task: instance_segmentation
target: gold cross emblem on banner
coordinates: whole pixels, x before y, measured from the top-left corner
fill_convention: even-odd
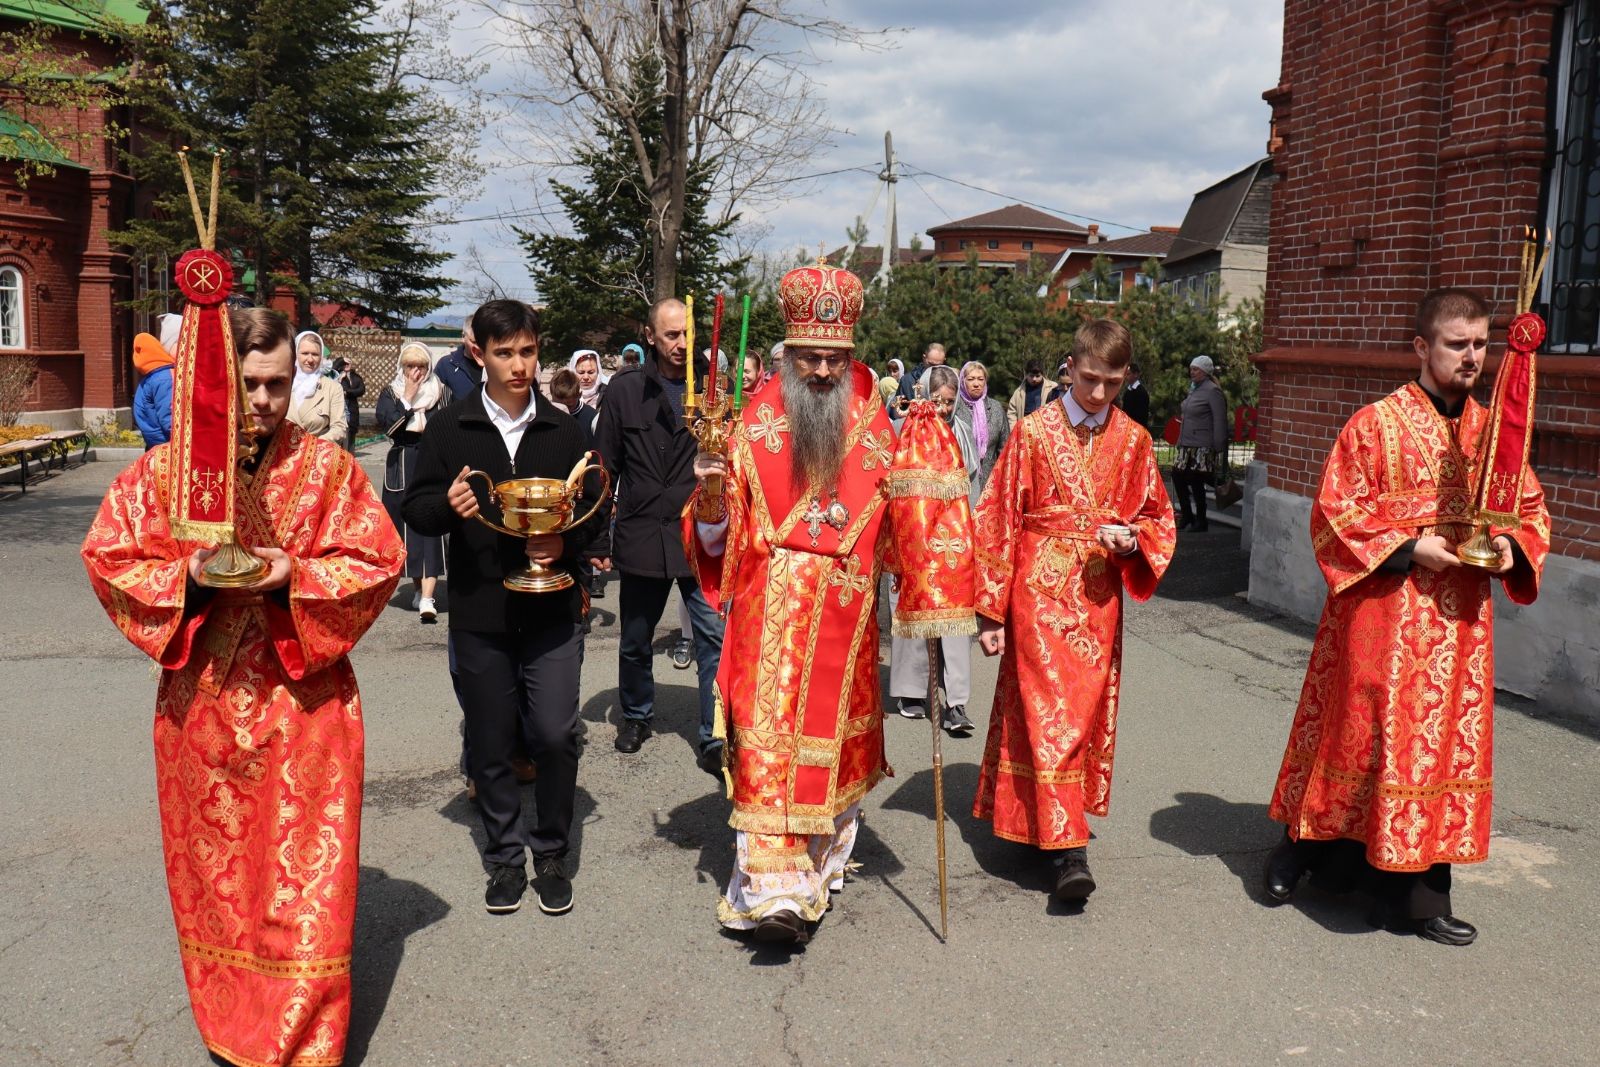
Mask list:
[[[862,437],[862,446],[867,450],[863,462],[863,469],[868,472],[880,466],[887,470],[892,462],[893,454],[891,447],[892,437],[890,431],[885,430],[876,436],[869,431]]]
[[[871,586],[871,576],[860,572],[860,559],[854,555],[847,558],[843,570],[835,570],[828,579],[830,585],[839,588],[838,600],[841,607],[846,607],[856,593],[865,594]]]
[[[946,565],[952,568],[956,567],[959,561],[959,555],[967,551],[968,545],[960,536],[946,537],[945,527],[941,525],[936,528],[936,535],[928,544],[935,554],[945,554]]]
[[[789,432],[790,426],[786,415],[778,417],[769,403],[763,403],[756,410],[757,421],[749,427],[748,436],[753,443],[762,443],[769,453],[776,454],[781,451],[783,443],[779,435]]]

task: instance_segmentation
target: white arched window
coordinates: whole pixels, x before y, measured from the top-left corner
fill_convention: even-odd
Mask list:
[[[23,281],[21,271],[12,266],[0,267],[0,349],[19,349],[25,347],[23,311]]]

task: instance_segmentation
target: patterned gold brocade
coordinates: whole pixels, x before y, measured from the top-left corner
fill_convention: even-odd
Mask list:
[[[350,958],[356,897],[363,756],[361,708],[347,654],[391,596],[403,561],[403,545],[366,479],[343,450],[286,424],[272,439],[256,472],[239,480],[235,527],[244,546],[280,546],[291,558],[289,585],[277,594],[215,591],[195,609],[187,605],[186,566],[197,545],[172,537],[162,496],[166,445],[149,452],[114,481],[84,542],[83,557],[95,592],[126,637],[162,666],[154,727],[157,785],[170,896],[193,1013],[206,1046],[234,1063],[267,1067],[334,1065],[342,1061],[350,1013]]]
[[[1107,814],[1114,754],[1120,673],[1122,593],[1148,600],[1167,566],[1176,541],[1172,513],[1148,433],[1115,408],[1087,450],[1084,435],[1072,429],[1062,403],[1052,403],[1023,419],[1007,441],[976,510],[979,613],[1005,624],[1005,644],[973,815],[992,820],[995,836],[1049,849],[1075,847],[1089,841],[1086,813]],[[1129,557],[1113,557],[1097,542],[1096,529],[1107,522],[1132,526],[1140,549]]]
[[[1437,533],[1458,543],[1470,534],[1470,487],[1487,413],[1471,399],[1455,423],[1441,416],[1414,382],[1357,413],[1343,429],[1328,459],[1312,512],[1312,541],[1329,590],[1269,812],[1297,839],[1352,839],[1364,842],[1369,863],[1382,870],[1419,871],[1438,863],[1472,863],[1487,858],[1492,808],[1493,626],[1490,576],[1470,566],[1433,572],[1414,565],[1407,574],[1379,568],[1405,541]],[[1523,470],[1520,528],[1509,532],[1527,563],[1504,576],[1505,592],[1516,604],[1533,601],[1549,542],[1548,516],[1537,478]]]

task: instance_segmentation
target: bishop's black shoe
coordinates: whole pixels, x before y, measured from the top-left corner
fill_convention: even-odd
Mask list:
[[[1263,890],[1270,903],[1277,904],[1289,901],[1306,871],[1297,853],[1295,842],[1286,836],[1274,847],[1267,857],[1263,872]]]
[[[1064,903],[1080,903],[1088,898],[1097,887],[1088,866],[1085,846],[1065,850],[1057,869],[1056,879],[1052,895],[1055,900]]]

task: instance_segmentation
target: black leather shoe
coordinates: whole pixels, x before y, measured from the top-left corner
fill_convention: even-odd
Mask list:
[[[1073,903],[1085,901],[1096,890],[1096,884],[1090,872],[1086,857],[1086,848],[1080,847],[1066,850],[1059,865],[1052,896],[1059,902]]]
[[[648,722],[632,719],[625,719],[619,728],[614,744],[617,751],[629,754],[638,752],[642,744],[651,734],[651,728]]]
[[[1263,873],[1263,890],[1270,903],[1277,904],[1289,901],[1306,871],[1297,856],[1294,842],[1286,837],[1268,854]]]
[[[1428,940],[1447,945],[1460,946],[1470,945],[1477,938],[1477,930],[1472,924],[1450,915],[1412,921],[1413,929],[1418,936]]]
[[[486,910],[493,914],[504,914],[514,912],[520,908],[521,899],[528,884],[525,869],[521,866],[496,864],[492,866],[485,896]]]
[[[1179,531],[1184,531],[1190,528],[1193,524],[1193,518],[1185,516],[1178,521],[1176,528]]]
[[[698,753],[696,762],[700,769],[713,777],[720,783],[723,779],[722,758],[724,750],[724,741],[714,741],[709,743]]]
[[[804,923],[797,914],[787,911],[778,911],[770,914],[759,920],[753,931],[754,941],[773,944],[804,945],[811,939]]]

